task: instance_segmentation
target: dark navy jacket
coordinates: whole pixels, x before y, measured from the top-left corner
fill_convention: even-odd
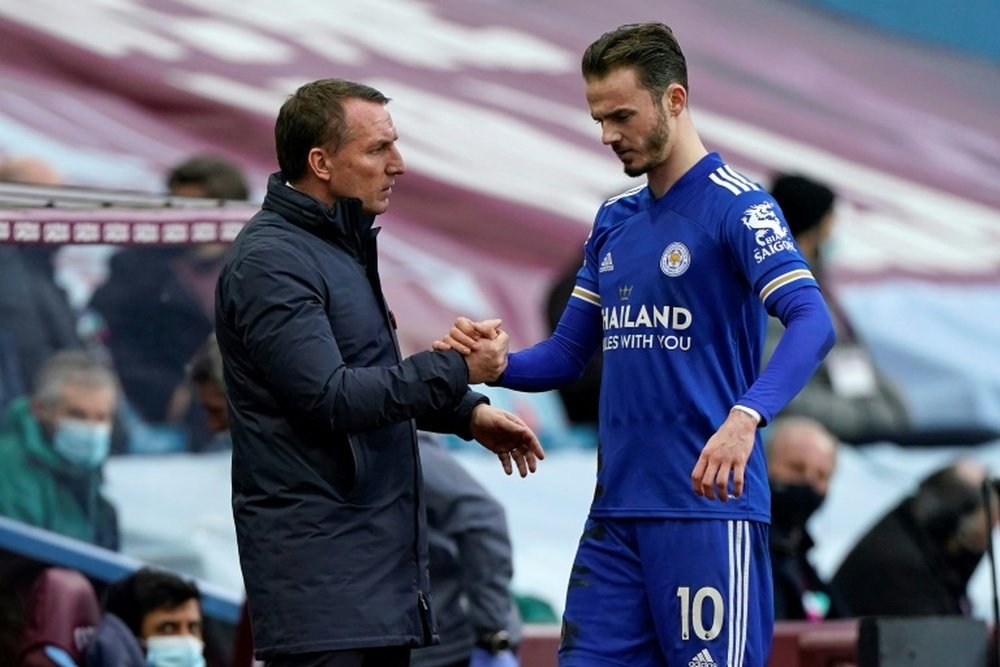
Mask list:
[[[216,312],[218,340],[223,357],[233,444],[233,511],[257,654],[261,659],[304,652],[398,645],[418,646],[430,641],[434,629],[428,606],[427,544],[414,419],[426,430],[455,433],[468,439],[472,408],[486,398],[467,389],[467,366],[458,352],[423,351],[402,360],[377,272],[374,216],[364,214],[357,199],[340,199],[332,209],[288,186],[275,173],[270,179],[263,207],[235,240],[218,281]]]

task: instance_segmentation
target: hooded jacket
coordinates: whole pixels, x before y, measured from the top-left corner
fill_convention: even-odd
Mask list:
[[[458,352],[423,351],[402,360],[378,276],[374,216],[364,214],[358,199],[339,199],[332,208],[290,187],[278,173],[270,177],[263,207],[236,238],[221,273],[217,291],[217,336],[223,358],[233,444],[233,511],[257,654],[262,659],[297,653],[430,643],[434,632],[429,609],[426,524],[414,419],[426,430],[455,433],[468,439],[472,409],[486,398],[467,389],[468,368]]]
[[[102,479],[101,468],[89,469],[78,468],[62,457],[45,438],[41,426],[31,411],[29,398],[20,398],[11,402],[0,432],[0,515],[109,549],[117,550],[119,541],[116,510],[101,493]]]

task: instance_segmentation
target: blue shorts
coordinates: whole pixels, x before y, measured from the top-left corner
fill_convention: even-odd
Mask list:
[[[740,520],[626,519],[589,518],[580,541],[568,587],[559,654],[559,667],[620,667],[636,665],[667,667],[766,667],[773,631],[773,595],[768,547],[768,525],[759,522]]]

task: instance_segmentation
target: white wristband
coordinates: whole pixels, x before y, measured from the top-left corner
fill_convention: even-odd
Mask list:
[[[742,405],[737,404],[732,407],[732,410],[737,410],[749,415],[754,419],[756,424],[759,425],[762,421],[762,417],[760,413],[753,409]]]

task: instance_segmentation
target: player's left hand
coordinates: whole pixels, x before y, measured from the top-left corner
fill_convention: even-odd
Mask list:
[[[754,444],[755,433],[757,425],[753,417],[739,410],[733,410],[719,429],[713,434],[704,447],[691,475],[692,483],[695,494],[714,500],[717,494],[719,500],[726,502],[729,497],[728,489],[730,474],[733,481],[733,497],[739,497],[743,492],[745,468]]]
[[[508,412],[483,403],[476,406],[473,410],[470,428],[472,437],[486,448],[497,454],[507,475],[511,475],[513,471],[512,461],[516,465],[521,477],[526,477],[529,471],[533,473],[537,468],[537,461],[545,457],[544,451],[536,435],[520,418]]]

